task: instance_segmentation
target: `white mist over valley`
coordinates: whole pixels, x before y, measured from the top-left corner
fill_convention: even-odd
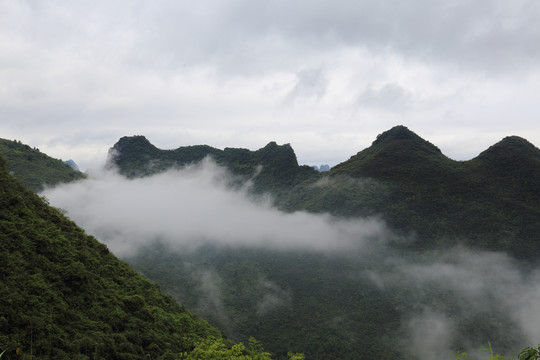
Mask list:
[[[399,328],[394,330],[412,357],[423,360],[451,359],[456,351],[465,350],[472,353],[492,342],[502,350],[515,352],[540,338],[540,269],[523,266],[504,253],[473,250],[459,245],[450,249],[425,253],[404,251],[391,245],[408,241],[414,234],[399,237],[378,218],[340,218],[328,215],[303,212],[286,213],[274,208],[271,196],[254,196],[249,193],[249,183],[233,186],[233,176],[208,158],[200,163],[142,178],[128,179],[111,170],[91,174],[88,179],[47,189],[43,194],[53,206],[63,209],[71,219],[102,241],[117,255],[129,262],[145,252],[158,251],[152,247],[158,243],[164,257],[171,256],[187,277],[199,295],[192,303],[193,310],[209,317],[233,337],[239,332],[234,316],[227,312],[227,286],[225,276],[217,265],[206,261],[197,262],[210,248],[226,254],[258,253],[267,258],[286,256],[333,272],[325,263],[341,263],[335,279],[346,279],[352,292],[361,291],[367,284],[381,294],[392,298],[393,308],[388,310],[399,314]],[[262,272],[254,278],[254,317],[266,317],[274,311],[293,311],[297,291],[293,285],[272,278],[272,274]],[[192,297],[178,284],[165,282],[167,290],[181,302]],[[346,312],[327,321],[347,324],[349,316]],[[474,338],[463,340],[462,332],[475,334]],[[458,342],[467,344],[465,349],[454,348]]]

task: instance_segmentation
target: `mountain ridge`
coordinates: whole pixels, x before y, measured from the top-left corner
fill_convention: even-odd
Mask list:
[[[163,171],[172,167],[183,167],[200,161],[206,157],[210,157],[219,165],[226,166],[233,174],[251,177],[257,175],[253,182],[253,187],[261,191],[268,188],[289,187],[302,178],[315,175],[316,171],[308,166],[299,166],[296,156],[290,144],[279,145],[272,141],[262,148],[255,151],[239,148],[228,147],[222,150],[206,145],[183,146],[172,150],[165,150],[159,149],[153,145],[142,135],[123,137],[109,149],[107,164],[108,168],[117,167],[122,175],[129,177],[148,176]]]
[[[111,162],[116,163],[122,173],[128,176],[139,176],[142,163],[144,175],[150,175],[172,166],[179,166],[210,156],[220,165],[225,166],[235,174],[252,177],[255,192],[273,194],[276,207],[287,211],[306,210],[350,217],[363,216],[380,216],[398,233],[416,235],[412,247],[424,249],[445,245],[453,245],[458,241],[488,249],[508,251],[518,257],[532,258],[533,253],[540,250],[535,234],[540,231],[540,208],[540,150],[528,141],[516,136],[507,137],[487,149],[471,160],[465,161],[452,160],[443,154],[439,148],[419,136],[404,126],[400,125],[380,134],[371,145],[323,174],[307,166],[299,166],[291,145],[277,145],[274,141],[257,151],[229,148],[218,150],[207,145],[167,150],[138,151],[136,147],[122,147],[123,152]],[[187,152],[192,157],[172,158],[167,154]],[[359,183],[346,179],[359,179]],[[129,159],[138,158],[138,162]]]

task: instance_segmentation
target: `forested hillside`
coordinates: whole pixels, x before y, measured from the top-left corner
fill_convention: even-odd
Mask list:
[[[183,352],[192,350],[199,342],[209,337],[220,338],[220,333],[203,320],[187,311],[175,301],[108,251],[107,247],[90,236],[36,195],[25,188],[22,183],[8,173],[5,159],[0,157],[0,352],[5,351],[2,359],[144,359],[148,358],[177,359]]]
[[[540,229],[540,150],[524,139],[515,136],[507,137],[469,161],[455,161],[444,156],[437,147],[419,137],[403,126],[398,126],[378,136],[371,146],[332,169],[332,176],[350,176],[357,179],[368,178],[387,184],[388,196],[383,202],[371,203],[375,211],[382,213],[391,226],[404,232],[416,232],[419,241],[412,245],[423,249],[450,245],[448,238],[457,239],[482,249],[506,251],[520,258],[534,258],[540,250],[538,236]]]
[[[61,183],[73,181],[79,179],[86,178],[85,174],[75,170],[71,167],[60,160],[51,157],[39,151],[39,149],[33,148],[16,140],[14,141],[4,139],[0,139],[0,155],[4,156],[7,160],[7,167],[10,172],[23,182],[26,187],[35,192],[43,190],[44,186],[52,186]]]

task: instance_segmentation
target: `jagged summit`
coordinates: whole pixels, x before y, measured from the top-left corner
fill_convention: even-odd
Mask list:
[[[259,155],[260,161],[264,163],[270,163],[287,167],[298,167],[298,163],[296,155],[291,145],[289,143],[279,146],[276,142],[272,141],[263,148],[255,152]]]
[[[120,138],[109,151],[109,156],[117,156],[124,153],[134,151],[154,151],[158,149],[143,135],[136,135],[134,136],[125,136]]]
[[[172,167],[182,167],[200,161],[206,157],[210,157],[218,164],[226,167],[234,174],[250,176],[258,174],[254,182],[256,188],[272,186],[288,186],[293,184],[298,176],[308,176],[317,172],[306,166],[299,166],[295,153],[290,144],[278,145],[274,140],[264,147],[255,151],[237,148],[226,148],[222,150],[206,145],[185,146],[172,150],[162,150],[155,147],[143,136],[134,136],[132,137],[122,137],[109,151],[108,166],[118,168],[122,174],[129,177],[146,176],[160,172]],[[262,170],[258,169],[262,165]]]

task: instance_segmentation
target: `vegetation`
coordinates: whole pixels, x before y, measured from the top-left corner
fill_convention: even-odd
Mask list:
[[[0,345],[5,351],[2,358],[77,359],[137,359],[148,358],[173,359],[195,348],[199,342],[209,337],[220,339],[220,332],[186,310],[158,288],[110,253],[108,249],[30,191],[8,173],[5,160],[0,157],[0,279]]]
[[[152,244],[128,261],[184,305],[247,346],[224,339],[221,332],[187,310],[113,255],[102,245],[10,176],[3,159],[0,167],[0,339],[1,358],[58,358],[265,359],[270,356],[251,336],[261,340],[278,358],[302,359],[288,350],[305,352],[308,359],[411,359],[400,338],[406,310],[428,299],[431,309],[447,309],[456,327],[456,344],[478,343],[490,338],[505,349],[523,346],[510,315],[490,309],[471,314],[469,307],[442,286],[428,282],[421,290],[406,283],[378,285],[371,275],[384,273],[392,265],[376,250],[361,258],[357,253],[334,256],[305,252],[287,252],[207,246],[190,252],[172,251],[161,243]],[[272,193],[278,207],[288,211],[305,210],[351,217],[370,215],[383,217],[396,233],[413,234],[408,242],[393,243],[389,250],[402,260],[413,253],[417,262],[436,249],[453,247],[458,241],[477,248],[507,251],[519,259],[533,261],[540,248],[536,235],[540,232],[540,151],[524,139],[507,137],[470,161],[459,162],[446,158],[438,148],[401,126],[381,134],[369,147],[328,172],[322,174],[306,166],[299,166],[291,146],[272,143],[257,151],[229,148],[221,150],[205,145],[166,150],[156,149],[144,136],[124,137],[110,150],[110,166],[116,166],[127,177],[147,176],[174,166],[185,166],[210,156],[233,173],[232,187],[251,181],[253,194]],[[17,177],[34,179],[26,184],[36,192],[49,170],[35,168],[27,173],[8,166],[17,163],[11,157],[7,165]],[[526,348],[519,356],[520,360],[537,359],[538,348]],[[21,149],[20,158],[37,151],[13,141],[12,149]],[[205,285],[213,281],[218,293],[205,293]],[[69,180],[60,176],[49,183]],[[499,356],[489,349],[492,360]]]
[[[241,343],[230,346],[227,346],[222,339],[214,340],[210,339],[202,342],[191,352],[183,355],[182,359],[189,360],[207,360],[211,359],[222,360],[272,360],[271,354],[265,351],[260,343],[253,338],[249,338],[249,345],[247,348]],[[287,355],[287,360],[304,360],[304,354],[293,353],[289,352]]]
[[[540,230],[540,191],[540,150],[525,140],[518,137],[507,137],[472,160],[460,162],[445,157],[439,149],[402,126],[398,126],[378,136],[371,147],[362,151],[331,170],[331,175],[348,175],[353,177],[374,179],[386,185],[387,195],[379,202],[373,201],[369,204],[377,212],[381,213],[391,226],[404,232],[415,232],[419,238],[414,247],[424,249],[455,245],[448,239],[460,239],[469,245],[484,249],[507,251],[519,258],[532,259],[540,249],[540,244],[535,240]]]
[[[39,149],[33,148],[18,141],[12,141],[4,139],[0,139],[0,154],[6,158],[8,170],[16,176],[29,189],[37,193],[42,190],[46,186],[52,186],[62,182],[68,182],[87,177],[82,173],[73,169],[68,165],[57,159],[52,158],[40,152]]]
[[[518,356],[518,360],[536,360],[540,359],[540,345],[536,347],[528,347],[524,349],[520,352]],[[492,348],[491,343],[488,343],[489,347],[481,350],[487,352],[489,356],[488,360],[504,360],[507,358],[494,352]],[[471,357],[467,353],[463,352],[459,352],[454,356],[459,360],[471,360]]]

